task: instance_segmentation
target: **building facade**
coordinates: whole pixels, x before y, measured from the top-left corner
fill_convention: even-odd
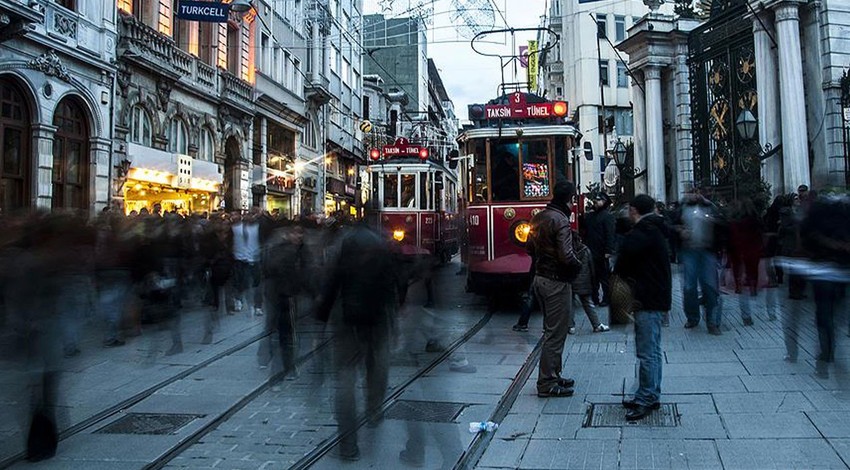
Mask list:
[[[73,210],[91,214],[108,205],[111,194],[110,179],[114,164],[112,156],[112,136],[113,84],[116,68],[114,64],[117,39],[116,13],[112,1],[35,1],[1,0],[0,6],[0,97],[0,213],[11,213],[21,210]]]

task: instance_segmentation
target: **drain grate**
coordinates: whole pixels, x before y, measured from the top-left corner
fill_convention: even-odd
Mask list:
[[[454,421],[454,420],[468,404],[446,402],[424,401],[398,400],[385,412],[385,418],[388,419],[428,422],[437,423],[449,423]]]
[[[654,427],[675,427],[679,425],[679,414],[675,403],[667,403],[661,405],[660,409],[654,411],[649,415],[643,419],[634,423],[626,421],[625,416],[626,411],[621,404],[591,404],[588,409],[586,418],[583,427],[614,427],[631,426]]]
[[[133,413],[129,413],[121,418],[98,430],[94,433],[115,434],[139,434],[160,435],[175,434],[182,428],[196,419],[206,415],[186,414]]]

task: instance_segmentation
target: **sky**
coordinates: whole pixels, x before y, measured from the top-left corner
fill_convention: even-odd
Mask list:
[[[421,10],[431,23],[428,27],[428,55],[435,63],[460,120],[467,121],[467,104],[485,102],[496,97],[501,78],[499,58],[481,56],[472,50],[469,39],[464,34],[466,21],[458,13],[457,5],[465,6],[467,19],[480,30],[512,28],[531,28],[539,26],[541,17],[547,9],[547,0],[364,0],[364,14],[382,13],[389,17],[404,17]],[[513,44],[509,34],[490,35],[485,38],[488,42],[480,44],[480,50],[490,53],[508,54],[536,36],[536,32],[517,32]],[[505,69],[505,82],[523,81],[514,79],[512,65]]]

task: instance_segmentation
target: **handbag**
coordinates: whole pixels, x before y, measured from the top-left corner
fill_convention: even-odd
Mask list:
[[[612,274],[609,280],[610,297],[609,314],[609,320],[610,324],[626,324],[635,321],[632,315],[638,308],[638,304],[634,297],[633,291],[631,286],[627,281],[617,274]]]

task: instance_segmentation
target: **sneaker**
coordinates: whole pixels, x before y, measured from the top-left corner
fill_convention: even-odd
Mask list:
[[[513,332],[514,331],[519,332],[527,332],[530,330],[529,329],[527,325],[523,325],[517,324],[512,327]]]
[[[574,327],[570,327],[568,330],[568,334],[571,335],[575,335],[576,333],[576,328]]]
[[[610,330],[610,327],[604,324],[600,323],[598,326],[593,328],[593,333],[605,332]]]

